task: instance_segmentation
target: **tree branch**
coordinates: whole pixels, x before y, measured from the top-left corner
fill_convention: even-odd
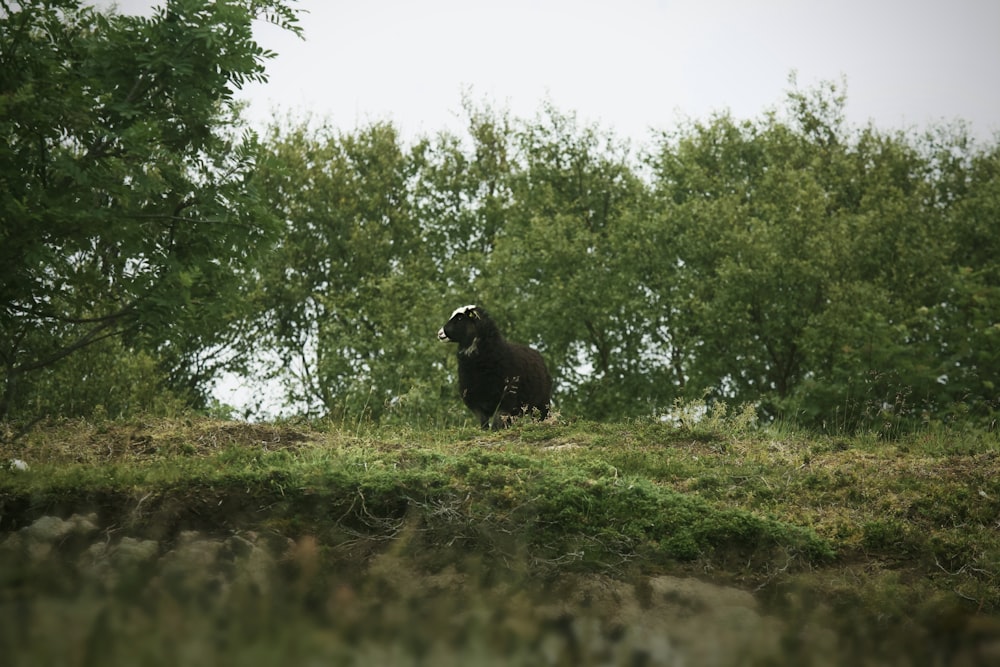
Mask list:
[[[58,350],[47,356],[28,364],[14,366],[8,370],[13,375],[20,375],[49,366],[63,359],[73,353],[96,342],[121,334],[123,330],[111,329],[116,324],[115,320],[100,323],[73,343]]]

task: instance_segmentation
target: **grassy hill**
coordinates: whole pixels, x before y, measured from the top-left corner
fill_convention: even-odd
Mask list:
[[[582,422],[522,423],[505,432],[312,423],[248,424],[199,418],[49,423],[0,446],[0,461],[25,461],[27,471],[5,466],[0,475],[0,643],[17,664],[178,664],[289,664],[290,655],[352,664],[856,664],[860,656],[876,664],[978,663],[1000,657],[1000,442],[994,433],[933,431],[886,440],[873,437],[818,437],[788,430],[753,428],[749,420],[720,411],[701,420],[667,424],[648,420],[609,424]]]

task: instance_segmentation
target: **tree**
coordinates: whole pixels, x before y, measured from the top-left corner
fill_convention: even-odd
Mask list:
[[[766,418],[785,418],[812,427],[852,430],[863,426],[892,431],[905,423],[947,418],[959,410],[995,415],[996,400],[988,397],[997,346],[995,310],[989,297],[996,290],[994,263],[986,259],[995,245],[995,167],[987,155],[977,155],[961,133],[924,144],[905,133],[884,133],[871,126],[852,133],[843,123],[844,96],[832,85],[807,93],[792,90],[784,116],[772,111],[761,120],[739,122],[726,115],[690,125],[665,138],[652,158],[661,237],[669,238],[678,270],[655,290],[670,305],[671,353],[684,366],[674,375],[691,392],[737,402],[754,402]]]
[[[556,376],[558,409],[597,419],[663,412],[679,397],[753,403],[764,417],[829,429],[876,428],[887,432],[905,425],[971,414],[988,421],[996,416],[997,334],[997,151],[977,151],[961,132],[943,132],[918,142],[912,135],[844,125],[844,97],[835,85],[790,92],[785,107],[744,122],[723,113],[663,135],[642,163],[613,135],[550,107],[528,122],[469,104],[468,135],[424,137],[408,148],[390,124],[374,124],[349,133],[307,125],[271,130],[256,181],[282,222],[281,234],[267,246],[254,301],[263,315],[240,349],[247,358],[272,350],[290,399],[313,413],[353,419],[465,420],[455,392],[454,361],[432,336],[454,307],[472,302],[489,307],[508,337],[540,348]]]
[[[241,320],[240,297],[255,249],[276,230],[254,187],[255,136],[241,130],[234,90],[249,81],[264,81],[264,62],[273,55],[254,42],[250,21],[261,16],[297,33],[296,15],[279,0],[171,0],[150,18],[104,14],[75,0],[28,0],[14,4],[0,1],[0,126],[6,139],[0,151],[0,417],[60,409],[58,395],[29,409],[36,377],[102,340],[119,339],[127,351],[144,351],[158,361],[173,387],[195,402],[204,397],[205,384],[224,359],[218,355]]]
[[[469,106],[469,141],[447,133],[421,139],[407,150],[393,125],[378,123],[349,132],[337,132],[322,124],[295,123],[289,128],[273,127],[266,141],[268,159],[261,161],[261,184],[285,223],[263,266],[258,297],[262,316],[259,332],[246,342],[250,345],[266,344],[275,353],[277,363],[264,369],[283,384],[288,402],[310,413],[343,418],[465,420],[468,415],[455,396],[454,350],[440,344],[434,335],[453,309],[473,298],[469,285],[480,273],[505,222],[509,198],[511,130],[504,116]]]
[[[289,129],[272,128],[261,170],[261,186],[282,218],[283,229],[261,265],[260,293],[256,296],[263,316],[258,335],[244,344],[259,347],[263,343],[277,354],[279,366],[272,372],[282,380],[290,403],[301,405],[307,413],[357,418],[380,415],[411,386],[427,382],[428,358],[434,358],[434,329],[427,323],[432,297],[427,291],[441,260],[422,246],[422,232],[413,213],[411,184],[415,158],[403,150],[394,126],[378,123],[351,133],[336,133],[327,127],[311,128],[304,122]]]
[[[511,178],[512,203],[507,212],[507,221],[483,267],[481,288],[495,302],[504,304],[505,332],[538,345],[554,370],[560,407],[595,418],[651,412],[659,385],[646,354],[648,331],[656,316],[649,308],[638,271],[637,253],[642,252],[636,229],[643,219],[647,190],[635,172],[628,146],[596,127],[580,127],[575,118],[549,107],[535,122],[524,123],[517,133],[518,161]]]
[[[825,301],[824,285],[836,258],[828,241],[838,235],[841,221],[827,213],[823,186],[813,165],[820,160],[814,145],[772,117],[759,124],[737,122],[726,114],[686,129],[677,139],[666,138],[653,162],[670,255],[664,259],[681,267],[670,299],[671,323],[681,334],[675,343],[688,349],[672,353],[684,361],[684,367],[673,374],[693,391],[711,390],[714,395],[738,402],[785,397],[806,372],[800,338],[812,315]]]
[[[944,334],[941,342],[943,367],[937,383],[947,400],[944,418],[974,419],[994,430],[998,428],[1000,413],[1000,265],[996,258],[1000,255],[1000,146],[994,145],[986,150],[972,151],[964,132],[932,143],[943,199],[947,205],[945,224],[949,233],[949,269],[944,276],[946,297],[927,309],[926,317]]]

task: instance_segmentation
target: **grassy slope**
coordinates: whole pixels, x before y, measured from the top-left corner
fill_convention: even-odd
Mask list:
[[[742,428],[739,419],[717,418],[684,429],[643,420],[629,423],[527,423],[494,435],[471,430],[374,429],[324,425],[246,424],[199,419],[53,423],[38,429],[17,444],[0,444],[0,460],[21,459],[31,465],[28,472],[0,471],[0,538],[44,515],[96,510],[102,523],[120,533],[168,541],[186,529],[229,531],[247,529],[298,539],[307,536],[335,557],[360,569],[388,546],[426,572],[436,572],[472,553],[483,567],[520,568],[521,576],[537,578],[597,572],[621,579],[656,573],[694,574],[747,587],[776,609],[807,597],[842,610],[864,609],[901,623],[956,609],[965,615],[996,616],[1000,611],[1000,448],[996,435],[928,432],[887,442],[869,438],[819,438],[791,432]]]
[[[506,432],[233,423],[201,419],[49,424],[16,444],[0,444],[0,461],[22,459],[29,471],[0,470],[0,652],[18,664],[284,664],[321,658],[339,664],[543,664],[605,664],[687,664],[703,651],[721,665],[925,664],[932,653],[941,663],[994,664],[1000,653],[1000,447],[995,435],[930,432],[887,442],[866,438],[817,438],[794,433],[744,428],[738,419],[710,418],[683,428],[651,422],[521,424]],[[725,604],[716,611],[682,597],[687,574],[749,590],[783,629],[775,632],[766,620],[732,625]],[[90,512],[101,532],[49,546],[24,539],[48,517]],[[553,601],[574,599],[604,619],[596,636],[581,619],[547,611]],[[663,573],[683,577],[659,594]],[[668,653],[655,657],[662,632],[669,634]],[[580,654],[579,641],[603,637]],[[632,617],[619,616],[634,595]]]

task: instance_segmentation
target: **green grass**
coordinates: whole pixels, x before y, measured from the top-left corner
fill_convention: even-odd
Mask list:
[[[443,635],[472,664],[491,664],[487,656],[506,656],[508,664],[531,664],[554,631],[543,613],[529,629],[511,630],[513,620],[541,607],[554,588],[597,577],[642,589],[659,576],[692,576],[752,591],[763,608],[784,619],[786,664],[806,664],[792,639],[804,630],[790,619],[810,618],[852,638],[847,655],[915,655],[929,645],[950,645],[985,622],[986,651],[1000,628],[1000,557],[1000,444],[995,434],[931,431],[886,441],[873,437],[817,437],[787,429],[758,429],[741,415],[710,417],[680,426],[648,420],[609,424],[582,422],[524,422],[505,432],[300,424],[244,424],[205,419],[51,422],[17,442],[0,445],[0,460],[22,459],[29,471],[0,471],[0,611],[28,610],[38,625],[25,635],[9,630],[0,638],[16,642],[27,663],[53,657],[33,650],[101,657],[103,635],[112,652],[127,652],[134,664],[160,664],[156,655],[172,655],[168,636],[154,633],[147,655],[125,645],[149,632],[128,620],[138,605],[151,625],[205,618],[193,634],[208,663],[247,657],[233,645],[258,644],[259,665],[275,644],[328,658],[371,656],[387,643],[360,627],[399,635],[401,656],[442,654],[404,627]],[[189,567],[176,583],[164,574],[172,556],[191,542],[210,550],[225,604],[201,601]],[[40,517],[89,513],[95,526],[88,534],[40,546],[23,536]],[[85,631],[64,646],[25,642],[24,637],[45,632],[43,618],[82,614]],[[329,616],[337,595],[351,597],[355,622]],[[505,631],[474,619],[473,610],[505,619]],[[358,645],[329,644],[344,633],[362,633]],[[118,562],[113,583],[90,572]],[[264,574],[244,577],[259,554]],[[110,592],[122,600],[122,606],[96,604]],[[856,636],[860,627],[881,629],[883,636]],[[458,614],[465,619],[461,633],[447,623]],[[620,648],[633,640],[619,633],[611,644]],[[228,654],[212,643],[214,636],[232,647]],[[133,566],[124,554],[147,554]],[[560,643],[555,664],[571,649]],[[197,542],[190,535],[212,536],[213,542]],[[259,626],[279,625],[262,635]]]

